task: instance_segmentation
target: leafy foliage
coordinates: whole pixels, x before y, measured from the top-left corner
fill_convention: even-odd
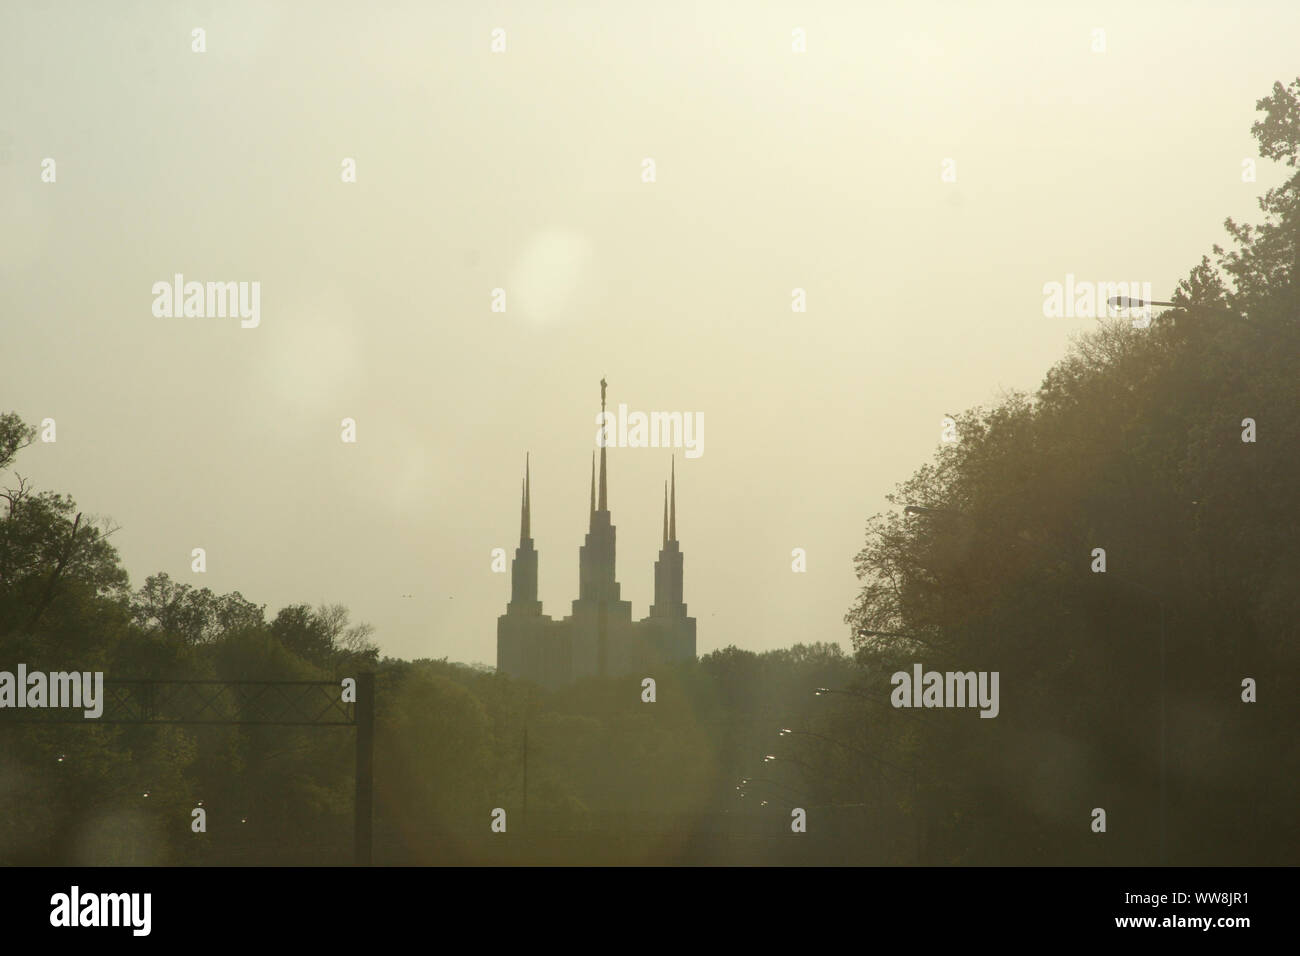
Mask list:
[[[1078,861],[1088,838],[1085,813],[1096,805],[1136,824],[1107,862],[1156,861],[1163,694],[1172,862],[1240,862],[1276,859],[1279,844],[1300,836],[1283,806],[1300,769],[1289,729],[1296,720],[1300,500],[1295,479],[1300,430],[1300,286],[1298,174],[1260,200],[1268,220],[1258,228],[1226,223],[1236,248],[1203,260],[1179,287],[1176,307],[1145,330],[1114,322],[1082,338],[1033,396],[1013,395],[996,408],[970,410],[959,420],[960,439],[901,486],[890,502],[933,509],[910,517],[893,513],[873,517],[856,564],[864,586],[846,620],[858,631],[902,632],[917,639],[858,637],[860,660],[884,669],[922,659],[929,670],[1000,670],[1005,703],[997,721],[933,724],[922,739],[922,753],[946,779],[961,780],[962,824],[946,818],[934,845],[938,860],[963,861],[983,842],[986,861]],[[1253,128],[1263,156],[1295,166],[1300,138],[1300,80],[1257,104],[1267,116]],[[1241,681],[1249,676],[1261,684],[1258,704],[1241,702]],[[1107,573],[1091,573],[1095,548],[1106,551]],[[1247,418],[1256,423],[1258,441],[1242,441]],[[1256,841],[1262,819],[1279,842]]]

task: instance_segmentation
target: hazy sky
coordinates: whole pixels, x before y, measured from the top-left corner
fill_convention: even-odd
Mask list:
[[[17,469],[122,526],[113,538],[137,587],[153,572],[267,604],[342,602],[375,627],[384,654],[495,663],[495,623],[509,597],[509,575],[491,573],[491,549],[516,547],[523,455],[532,451],[533,523],[545,612],[565,615],[576,587],[602,375],[612,405],[703,414],[704,455],[678,461],[678,530],[700,652],[849,639],[842,617],[857,593],[851,560],[884,496],[935,451],[944,413],[995,402],[1008,389],[1032,389],[1090,320],[1043,317],[1044,282],[1147,280],[1162,299],[1222,234],[1223,218],[1258,219],[1255,197],[1283,177],[1262,160],[1257,184],[1241,182],[1257,100],[1297,75],[1300,3],[923,4],[709,2],[599,3],[75,3],[5,0],[0,15],[0,409],[57,421],[57,441],[25,450]],[[618,532],[618,577],[638,619],[648,613],[669,450],[610,449],[610,507]],[[188,280],[261,282],[261,325],[245,330],[237,318],[155,318],[152,285],[178,273]],[[193,547],[207,549],[207,574],[189,571]],[[808,573],[791,573],[791,549],[806,549]],[[340,441],[342,418],[357,419],[357,443]],[[793,288],[807,289],[807,313],[791,312]],[[356,159],[357,183],[341,182],[343,158]],[[507,312],[490,311],[495,287],[507,290]],[[791,52],[793,29],[806,30],[807,53]],[[56,183],[40,181],[44,158],[56,160]],[[940,181],[943,159],[955,159],[956,183]],[[655,159],[657,182],[641,182],[645,157]],[[192,53],[192,29],[202,27],[207,52]],[[490,52],[496,27],[505,30],[506,52]],[[1092,52],[1094,28],[1105,29],[1105,53]]]

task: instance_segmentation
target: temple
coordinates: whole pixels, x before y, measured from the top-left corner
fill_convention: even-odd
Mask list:
[[[579,552],[579,593],[568,616],[556,621],[544,613],[538,597],[539,556],[531,536],[531,501],[530,464],[527,459],[521,494],[520,540],[512,566],[511,598],[497,626],[497,671],[555,690],[586,676],[645,675],[659,663],[696,656],[696,620],[688,616],[683,597],[684,558],[676,534],[675,459],[665,486],[662,546],[654,566],[654,601],[646,618],[633,622],[630,602],[622,600],[616,574],[616,532],[608,506],[607,441],[599,449],[599,482],[593,457],[588,531]],[[601,380],[601,406],[604,414],[606,383]]]

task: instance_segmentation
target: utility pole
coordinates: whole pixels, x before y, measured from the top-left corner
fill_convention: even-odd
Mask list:
[[[915,815],[915,837],[916,865],[920,866],[924,864],[925,824],[920,803],[919,778],[918,769],[915,763],[912,768],[912,797],[913,811]]]
[[[370,866],[372,861],[373,789],[374,697],[375,676],[373,672],[360,672],[357,677],[355,798],[354,803],[355,814],[354,831],[355,864],[359,866]]]
[[[1166,687],[1166,642],[1165,605],[1162,597],[1159,601],[1160,611],[1160,683],[1161,687],[1160,698],[1160,864],[1167,865],[1167,794]]]

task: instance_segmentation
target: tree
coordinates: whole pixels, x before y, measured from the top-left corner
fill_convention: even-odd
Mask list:
[[[271,631],[285,646],[304,659],[323,668],[342,668],[375,665],[378,657],[378,649],[369,639],[373,632],[373,626],[365,623],[349,625],[350,613],[343,604],[322,604],[314,610],[307,604],[290,605],[280,610],[271,626]]]
[[[1240,678],[1264,673],[1279,690],[1299,680],[1300,499],[1295,480],[1296,447],[1300,447],[1300,274],[1299,173],[1260,200],[1267,220],[1258,227],[1225,224],[1236,248],[1203,258],[1178,288],[1175,307],[1147,330],[1112,322],[1079,339],[1034,395],[1012,394],[995,408],[971,410],[958,418],[962,442],[946,446],[888,498],[893,505],[924,505],[921,515],[874,515],[856,562],[862,588],[847,616],[862,663],[882,669],[999,670],[1006,703],[996,721],[930,720],[917,729],[917,757],[943,773],[930,798],[937,860],[1046,862],[1050,846],[1075,847],[1075,860],[1087,860],[1072,807],[1082,792],[1110,792],[1112,806],[1154,834],[1158,829],[1161,697],[1167,697],[1171,842],[1189,863],[1275,861],[1279,839],[1296,839],[1296,824],[1280,798],[1300,769],[1283,730],[1299,718],[1292,693],[1273,702],[1267,722],[1239,700]],[[1256,104],[1267,116],[1253,127],[1262,156],[1294,166],[1300,153],[1299,80]],[[1111,844],[1107,862],[1153,862],[1156,844],[1132,834]],[[1268,436],[1242,442],[1247,417]],[[1098,549],[1106,551],[1106,573],[1095,573]]]
[[[189,585],[175,582],[165,572],[149,576],[132,601],[132,612],[135,623],[145,630],[162,632],[179,636],[191,644],[210,643],[229,631],[264,626],[264,608],[247,601],[238,591],[216,596],[209,588],[196,589]]]
[[[70,497],[47,492],[36,493],[26,479],[16,475],[18,484],[0,493],[5,509],[0,519],[0,635],[22,632],[31,635],[45,629],[59,629],[62,618],[76,615],[80,604],[100,598],[121,599],[129,583],[114,548],[106,540],[114,529],[105,522],[81,514]],[[0,417],[0,470],[10,467],[18,451],[30,444],[35,432],[10,412]]]

